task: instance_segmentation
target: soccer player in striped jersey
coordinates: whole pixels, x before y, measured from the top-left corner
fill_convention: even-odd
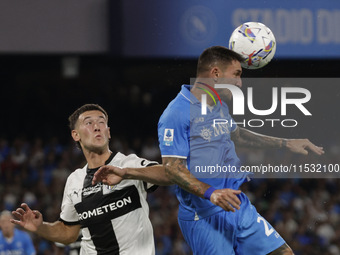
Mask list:
[[[147,192],[158,187],[142,180],[125,180],[116,185],[109,186],[102,183],[92,184],[93,175],[100,166],[107,165],[122,167],[145,168],[146,171],[156,171],[157,180],[151,180],[156,184],[162,185],[169,183],[165,175],[163,166],[132,154],[127,156],[120,153],[114,154],[109,150],[110,129],[108,125],[108,116],[105,110],[97,104],[87,104],[77,109],[69,118],[69,123],[73,139],[80,147],[86,159],[87,163],[84,167],[76,170],[68,177],[64,190],[60,219],[52,223],[44,222],[40,212],[29,208],[27,204],[23,204],[13,213],[18,219],[12,222],[51,241],[65,244],[69,244],[77,240],[81,228],[82,237],[80,254],[125,254],[141,254],[150,255],[155,254],[153,231],[149,216],[149,208],[146,200]],[[159,177],[157,174],[163,172]]]

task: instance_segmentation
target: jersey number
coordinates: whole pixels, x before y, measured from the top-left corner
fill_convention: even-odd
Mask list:
[[[266,236],[270,236],[274,231],[274,228],[269,228],[267,221],[262,217],[259,216],[257,219],[257,222],[260,223],[262,221],[264,225],[265,231]]]

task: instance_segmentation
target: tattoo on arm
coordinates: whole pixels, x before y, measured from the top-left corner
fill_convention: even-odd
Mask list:
[[[286,139],[268,136],[256,133],[243,128],[238,127],[231,135],[232,140],[234,141],[236,145],[240,146],[258,148],[278,148],[285,147],[286,145]]]
[[[165,157],[164,159],[163,157],[163,165],[165,166],[165,170],[166,174],[171,181],[176,184],[183,189],[193,194],[203,198],[204,196],[204,192],[210,187],[209,185],[202,182],[201,182],[194,177],[187,168],[186,165],[186,161],[185,159]]]

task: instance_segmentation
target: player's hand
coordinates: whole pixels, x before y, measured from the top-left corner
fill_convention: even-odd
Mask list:
[[[123,179],[126,173],[126,169],[112,166],[110,165],[106,165],[101,167],[95,172],[92,182],[92,185],[97,184],[95,183],[102,182],[103,184],[110,185],[115,185],[121,182]]]
[[[235,209],[239,210],[241,202],[237,196],[237,195],[241,193],[241,190],[236,190],[230,189],[226,188],[228,189],[220,189],[216,190],[211,194],[210,201],[214,204],[221,207],[222,208],[226,211],[230,211],[235,212]]]
[[[39,226],[43,224],[43,219],[42,215],[39,211],[35,210],[31,210],[27,204],[26,203],[22,203],[20,208],[17,208],[15,212],[14,210],[12,213],[17,219],[11,219],[10,221],[14,224],[18,225],[29,231],[34,232],[38,231]]]
[[[310,142],[308,139],[288,139],[287,142],[287,148],[292,152],[301,154],[306,155],[308,155],[308,152],[311,151],[317,154],[317,155],[321,155],[325,153],[324,152],[323,147],[319,147]]]

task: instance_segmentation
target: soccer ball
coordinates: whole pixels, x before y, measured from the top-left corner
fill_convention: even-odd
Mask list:
[[[235,29],[232,34],[229,41],[229,49],[234,51],[245,57],[245,61],[241,63],[243,68],[252,69],[256,69],[261,68],[266,65],[271,61],[275,54],[276,48],[276,41],[274,35],[270,29],[262,23],[256,22],[246,22]]]

